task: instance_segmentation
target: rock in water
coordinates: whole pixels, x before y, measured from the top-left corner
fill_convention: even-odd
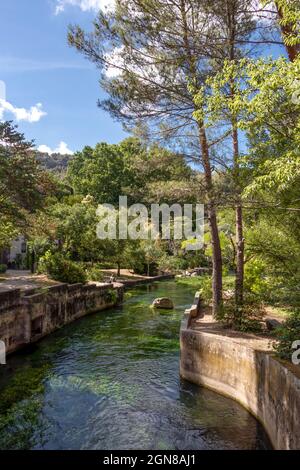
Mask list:
[[[171,299],[167,298],[168,297],[165,297],[161,298],[157,298],[153,301],[152,306],[152,307],[156,308],[165,309],[174,309],[174,305]]]

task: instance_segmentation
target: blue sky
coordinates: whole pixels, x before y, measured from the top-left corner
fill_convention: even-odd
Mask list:
[[[121,124],[114,122],[109,115],[97,107],[97,100],[104,96],[100,88],[96,67],[67,45],[67,29],[69,24],[77,23],[89,30],[93,19],[100,7],[113,4],[114,0],[0,0],[0,99],[4,97],[1,91],[1,80],[6,86],[5,104],[0,102],[0,119],[14,119],[28,139],[34,139],[37,147],[46,150],[79,150],[86,145],[94,146],[99,141],[117,143],[125,137]],[[281,47],[268,47],[265,54],[277,56],[284,51]]]
[[[115,122],[105,113],[97,107],[97,99],[103,97],[98,80],[98,74],[95,66],[91,64],[67,44],[67,26],[72,23],[78,23],[87,29],[91,28],[91,23],[96,13],[96,7],[110,0],[0,0],[0,79],[6,84],[6,108],[1,119],[14,119],[28,139],[35,139],[37,147],[44,145],[53,150],[58,148],[61,142],[65,142],[72,151],[80,150],[84,145],[94,145],[100,141],[115,143],[126,137],[121,125]],[[17,123],[16,116],[21,118]]]

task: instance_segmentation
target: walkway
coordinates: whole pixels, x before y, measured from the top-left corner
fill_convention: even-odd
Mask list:
[[[57,283],[48,279],[45,275],[41,275],[33,274],[29,271],[21,270],[9,270],[4,274],[0,275],[0,292],[8,290],[12,290],[18,288],[24,291],[30,290],[36,288],[51,286]]]

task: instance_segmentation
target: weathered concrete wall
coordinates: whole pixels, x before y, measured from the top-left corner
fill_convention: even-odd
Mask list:
[[[21,348],[27,344],[31,343],[67,324],[85,315],[112,307],[122,302],[123,296],[123,284],[113,284],[102,285],[92,284],[76,284],[72,285],[60,284],[49,288],[44,292],[26,295],[22,295],[18,289],[0,293],[0,340],[4,341],[6,346],[6,352],[9,353]]]
[[[181,344],[181,352],[180,371],[183,378],[196,384],[205,386],[236,400],[252,412],[264,426],[275,449],[300,449],[300,375],[297,369],[274,358],[270,351],[262,350],[259,337],[256,342],[252,335],[240,337],[231,337],[225,332],[214,330],[210,327],[197,330],[187,328],[187,317],[182,322],[180,338]]]

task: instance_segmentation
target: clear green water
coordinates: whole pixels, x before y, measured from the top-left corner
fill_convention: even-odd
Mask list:
[[[262,449],[270,446],[260,424],[237,403],[205,389],[201,389],[179,379],[179,328],[182,311],[192,303],[194,291],[172,281],[142,287],[130,292],[130,296],[122,307],[86,317],[53,334],[26,351],[10,357],[7,366],[0,366],[0,449],[7,449],[223,449]],[[153,311],[148,305],[158,296],[171,296],[177,308],[173,311]]]

